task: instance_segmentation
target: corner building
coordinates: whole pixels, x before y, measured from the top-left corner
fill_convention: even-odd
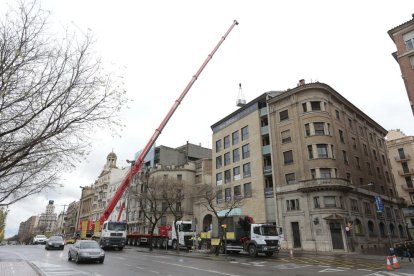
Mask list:
[[[225,198],[242,194],[246,199],[242,209],[242,215],[252,215],[257,222],[273,222],[283,227],[285,240],[283,247],[314,251],[346,251],[379,252],[387,249],[389,244],[404,239],[407,235],[400,207],[402,203],[395,191],[395,184],[392,177],[384,139],[388,132],[328,85],[321,83],[304,84],[302,80],[297,87],[286,91],[265,93],[212,126],[215,145],[213,149],[213,174],[216,178],[215,184],[222,187]],[[376,199],[380,204],[381,212],[377,212]],[[234,138],[239,132],[239,140]],[[237,150],[241,154],[237,158]],[[251,169],[246,173],[246,167]]]

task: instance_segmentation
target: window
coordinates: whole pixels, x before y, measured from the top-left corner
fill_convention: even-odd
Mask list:
[[[378,159],[377,155],[376,150],[373,149],[373,152],[374,158],[377,162],[378,160]]]
[[[231,170],[226,170],[224,173],[225,180],[224,178],[225,185],[227,183],[229,183],[231,182]]]
[[[372,133],[369,133],[369,135],[371,142],[375,142],[374,141]]]
[[[228,148],[230,145],[230,138],[228,135],[224,137],[224,149]]]
[[[217,140],[216,143],[216,152],[217,152],[221,151],[222,147],[222,141],[221,140]]]
[[[293,163],[293,154],[292,150],[288,151],[287,151],[283,153],[284,159],[284,164],[287,165],[288,165]]]
[[[410,60],[411,68],[414,69],[414,55],[412,56],[410,56]]]
[[[235,145],[239,142],[239,133],[240,132],[236,131],[232,133],[232,144]]]
[[[307,103],[302,103],[302,106],[303,112],[307,112]]]
[[[359,170],[360,168],[360,158],[356,156],[355,157],[356,166]]]
[[[289,119],[289,117],[288,110],[284,110],[284,111],[279,112],[279,116],[281,122],[282,121]]]
[[[316,179],[316,170],[314,169],[312,169],[310,170],[311,176],[312,179]]]
[[[286,183],[289,184],[295,184],[296,182],[295,175],[294,173],[290,173],[285,175]]]
[[[320,111],[321,109],[321,102],[319,101],[311,101],[311,107],[312,111]]]
[[[405,157],[405,153],[403,148],[399,148],[398,150],[399,158],[402,159],[407,159]]]
[[[225,191],[225,200],[226,202],[230,202],[232,198],[231,195],[231,188],[226,188]]]
[[[233,162],[238,162],[240,159],[239,150],[238,148],[234,150],[233,151]]]
[[[359,212],[358,201],[355,199],[350,199],[351,209],[352,212]]]
[[[341,142],[344,143],[345,143],[343,132],[342,130],[339,130],[339,137]]]
[[[222,167],[222,156],[218,156],[217,158],[216,156],[216,169],[218,169]]]
[[[324,207],[329,208],[335,208],[336,206],[336,200],[335,196],[325,196],[323,197],[324,201]]]
[[[386,162],[385,157],[382,153],[381,157],[382,157],[383,164],[386,165]]]
[[[363,149],[366,156],[368,156],[368,152],[367,145],[365,144],[363,144]]]
[[[244,186],[244,196],[245,198],[250,197],[252,197],[252,190],[251,183],[245,183]]]
[[[314,123],[313,123],[315,131],[315,135],[325,135],[325,128],[324,130],[325,123],[323,122],[316,122]]]
[[[376,236],[374,227],[374,223],[370,220],[370,222],[369,220],[367,224],[368,228],[369,236],[371,237]]]
[[[354,137],[350,138],[352,139],[353,149],[357,149],[356,138]]]
[[[241,199],[241,186],[239,185],[235,186],[234,185],[233,191],[234,189],[234,197],[236,200]]]
[[[284,143],[288,143],[292,141],[291,140],[290,130],[286,130],[281,132],[282,144]]]
[[[309,124],[305,124],[305,136],[310,136],[311,135],[310,130],[310,125]]]
[[[377,173],[378,178],[381,179],[382,179],[382,176],[380,175],[382,175],[379,167],[376,167]]]
[[[328,158],[328,145],[324,144],[318,144],[316,145],[317,147],[317,154],[318,158]]]
[[[402,162],[402,168],[404,173],[408,173],[409,171],[409,170],[407,162]]]
[[[250,177],[251,173],[250,168],[250,163],[245,163],[247,164],[243,164],[243,176],[244,178],[249,177]]]
[[[335,109],[336,119],[340,120],[340,113],[337,109],[336,111]]]
[[[300,210],[299,203],[299,199],[293,199],[289,200],[286,200],[286,203],[287,211],[291,211]]]
[[[220,172],[221,173],[217,173],[216,176],[216,185],[221,185],[222,183],[222,173]]]
[[[349,164],[348,157],[347,156],[347,152],[343,150],[342,152],[343,158],[343,160],[345,164]]]
[[[366,164],[369,176],[370,175],[372,175],[372,173],[371,166],[369,162],[366,162]]]
[[[249,157],[250,157],[250,155],[249,144],[245,144],[247,145],[242,146],[242,158],[245,159]]]
[[[223,203],[223,195],[222,190],[218,190],[220,191],[217,191],[216,196],[216,203],[219,204]]]
[[[239,180],[241,179],[240,172],[240,167],[238,166],[236,167],[234,167],[233,170],[233,176],[234,180]]]
[[[177,174],[177,183],[181,184],[182,182],[182,174]]]
[[[241,130],[241,134],[242,140],[243,141],[249,138],[249,130],[247,125],[245,128],[244,126]]]
[[[307,146],[308,150],[308,157],[309,159],[313,159],[314,158],[313,153],[313,149],[312,145],[309,145]]]
[[[365,215],[368,216],[372,216],[372,212],[371,205],[369,202],[363,202]]]
[[[321,168],[320,171],[320,178],[324,179],[328,179],[332,177],[331,174],[331,169],[329,168]]]
[[[405,183],[406,181],[407,188],[413,188],[413,184],[412,179],[411,177],[405,177]]]
[[[361,235],[362,233],[362,225],[360,220],[356,219],[354,223],[353,228],[355,232],[356,235]]]
[[[406,50],[409,51],[414,49],[414,31],[412,31],[408,33],[404,35],[403,34],[403,39],[405,43]]]
[[[228,152],[224,154],[224,165],[226,166],[230,164],[231,163],[230,156],[230,152]]]
[[[314,208],[320,208],[320,198],[318,197],[314,197],[313,200],[314,204]]]
[[[349,128],[353,129],[351,128],[353,128],[353,123],[351,118],[348,118],[348,122]]]

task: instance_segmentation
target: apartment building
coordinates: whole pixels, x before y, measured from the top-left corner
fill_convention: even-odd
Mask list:
[[[54,200],[49,200],[48,204],[44,213],[40,214],[36,232],[38,233],[45,234],[47,233],[50,234],[54,231],[54,227],[57,219],[57,215],[55,212]]]
[[[395,44],[397,49],[397,51],[392,54],[395,59],[399,64],[402,76],[406,89],[409,101],[413,113],[414,115],[414,14],[412,14],[413,19],[412,19],[388,31],[389,35]]]
[[[183,183],[185,191],[187,187],[193,187],[201,181],[208,181],[209,177],[202,174],[209,172],[208,162],[211,157],[211,149],[206,148],[189,143],[176,148],[161,146],[154,147],[146,157],[144,163],[142,170],[146,175],[144,179],[139,173],[135,176],[130,188],[126,193],[128,197],[127,205],[128,223],[130,232],[149,233],[150,225],[144,216],[144,210],[145,206],[140,206],[139,201],[135,195],[141,193],[146,180],[147,181],[152,178],[174,179],[179,183]],[[190,196],[186,196],[182,202],[177,202],[176,210],[182,210],[182,220],[195,220],[196,216],[193,211],[194,201],[194,197]],[[168,210],[160,220],[158,226],[167,225],[171,225],[174,220],[173,214]]]
[[[32,241],[35,234],[35,230],[37,226],[39,220],[39,216],[31,216],[30,218],[23,222],[21,222],[19,227],[18,234],[18,239],[21,244],[30,244]]]
[[[399,130],[390,130],[387,135],[387,147],[393,174],[395,179],[397,192],[405,201],[406,205],[402,210],[405,218],[405,222],[409,235],[409,239],[414,238],[414,187],[413,183],[414,169],[414,136],[408,136]]]
[[[388,132],[328,85],[321,83],[305,84],[302,79],[297,87],[283,91],[273,91],[265,93],[229,115],[212,126],[213,134],[213,175],[218,190],[222,190],[227,199],[241,195],[245,198],[241,213],[252,216],[257,222],[273,222],[284,228],[285,246],[307,250],[322,251],[375,251],[384,248],[386,244],[407,237],[391,171],[384,138]]]

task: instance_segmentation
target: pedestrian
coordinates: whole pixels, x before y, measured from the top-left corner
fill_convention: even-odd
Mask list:
[[[407,257],[410,263],[411,262],[412,262],[411,258],[411,254],[410,249],[408,242],[405,242],[402,247],[403,247],[403,255],[401,259],[402,261],[404,257]]]

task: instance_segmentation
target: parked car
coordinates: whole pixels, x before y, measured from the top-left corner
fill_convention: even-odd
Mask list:
[[[74,244],[76,242],[77,238],[75,237],[71,237],[73,238],[68,238],[65,240],[65,244]]]
[[[76,263],[79,263],[83,261],[98,261],[99,263],[103,263],[105,258],[105,251],[101,249],[97,241],[91,240],[77,240],[70,248],[68,252],[68,261],[75,260]]]
[[[39,244],[45,244],[47,239],[48,238],[44,235],[36,235],[33,240],[33,243],[34,245]]]
[[[52,236],[46,241],[45,248],[46,250],[51,249],[57,249],[64,250],[64,247],[65,243],[62,236],[56,235],[57,236]]]

